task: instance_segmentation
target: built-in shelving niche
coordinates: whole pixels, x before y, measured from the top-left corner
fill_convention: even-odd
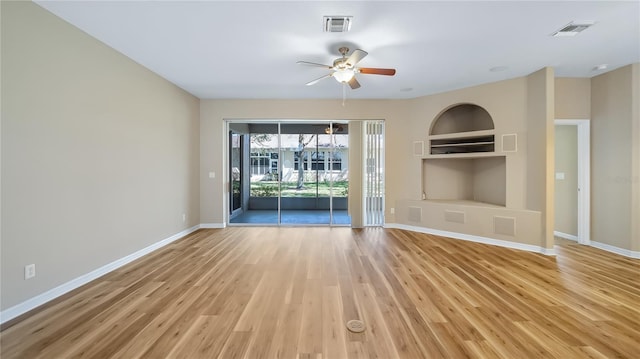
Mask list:
[[[491,157],[463,158],[447,158],[423,159],[422,173],[423,185],[423,191],[427,200],[449,201],[506,206],[506,156],[493,156]]]
[[[422,167],[423,191],[426,200],[459,202],[502,206],[506,206],[506,156],[495,153],[495,126],[492,118],[486,110],[478,105],[465,103],[452,106],[441,113],[432,123],[429,133],[429,152],[423,159]]]
[[[441,113],[433,122],[429,134],[429,154],[434,155],[444,155],[474,153],[486,153],[495,152],[495,129],[493,121],[488,112],[483,108],[477,105],[471,104],[459,104],[449,108]]]

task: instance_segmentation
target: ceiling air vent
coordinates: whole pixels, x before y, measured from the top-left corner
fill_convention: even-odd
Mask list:
[[[350,30],[353,17],[351,16],[323,16],[323,28],[324,32],[347,32]]]
[[[552,36],[559,37],[574,36],[595,24],[593,21],[575,21],[568,24],[559,30],[553,33]]]

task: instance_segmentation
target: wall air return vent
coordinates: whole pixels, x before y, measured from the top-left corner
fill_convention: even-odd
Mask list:
[[[592,26],[596,22],[590,21],[575,21],[568,24],[559,30],[553,33],[552,36],[557,37],[567,37],[574,36],[588,28]]]
[[[351,16],[323,16],[323,28],[324,32],[347,32],[350,30],[353,17]]]

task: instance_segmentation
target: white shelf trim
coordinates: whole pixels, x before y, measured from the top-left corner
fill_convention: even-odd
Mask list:
[[[465,146],[469,146],[488,145],[495,144],[494,140],[489,142],[478,142],[458,143],[449,143],[445,144],[431,145],[430,147],[434,148],[441,147],[452,147]]]
[[[491,129],[487,130],[470,131],[450,133],[445,134],[429,135],[429,140],[452,139],[466,138],[473,137],[479,137],[484,136],[495,135],[495,129]]]

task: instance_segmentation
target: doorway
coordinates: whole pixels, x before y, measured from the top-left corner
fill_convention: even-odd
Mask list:
[[[351,219],[348,213],[349,163],[349,152],[348,121],[236,121],[228,120],[227,124],[229,136],[228,158],[229,168],[229,225],[305,225],[350,226]]]
[[[575,241],[587,246],[590,242],[590,120],[571,120],[555,119],[556,136],[555,155],[556,160],[555,177],[555,198],[554,202],[555,218],[554,236]]]

